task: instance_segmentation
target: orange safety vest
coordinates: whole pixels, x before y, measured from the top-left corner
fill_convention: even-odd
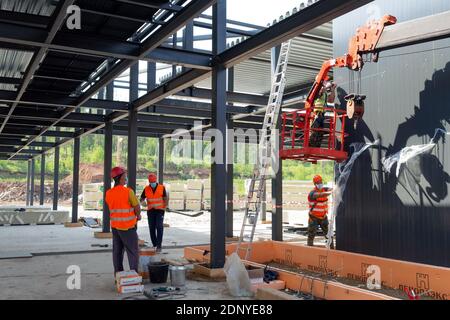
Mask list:
[[[105,200],[108,205],[110,212],[110,218],[111,228],[127,230],[133,228],[137,222],[137,218],[135,214],[134,209],[130,203],[129,199],[130,195],[130,189],[122,185],[118,185],[111,189],[106,192]]]
[[[310,209],[310,215],[320,219],[324,219],[326,216],[328,212],[328,197],[324,197],[313,199],[312,199],[310,193],[308,196],[309,207]],[[325,188],[320,190],[316,188],[312,191],[317,192],[325,192]]]
[[[163,197],[164,190],[164,186],[162,184],[158,184],[154,193],[153,190],[150,186],[145,186],[145,195],[147,202],[147,210],[156,209],[162,210],[166,209],[165,203]]]

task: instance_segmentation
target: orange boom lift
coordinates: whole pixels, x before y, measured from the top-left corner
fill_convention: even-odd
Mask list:
[[[364,65],[363,56],[371,54],[373,63],[378,61],[377,45],[386,26],[396,24],[397,18],[387,15],[378,21],[371,21],[363,27],[357,29],[357,34],[350,39],[348,53],[343,56],[325,61],[307,97],[304,108],[291,112],[282,113],[282,144],[280,155],[282,159],[292,159],[306,161],[315,163],[319,160],[333,160],[339,162],[345,161],[349,155],[344,151],[345,129],[345,118],[358,120],[363,117],[365,96],[358,93],[349,94],[345,98],[347,102],[346,111],[327,107],[323,108],[325,119],[323,128],[312,128],[311,126],[316,116],[314,109],[316,100],[319,96],[325,81],[329,80],[329,72],[334,68],[347,68],[353,71],[361,72]],[[320,147],[310,145],[310,137],[314,132],[319,133],[323,136]]]

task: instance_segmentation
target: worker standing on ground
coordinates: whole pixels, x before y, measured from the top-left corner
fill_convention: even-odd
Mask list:
[[[315,187],[308,195],[309,208],[308,235],[308,246],[313,246],[314,241],[319,225],[325,234],[328,234],[328,230],[329,222],[327,217],[328,209],[328,196],[330,196],[332,192],[331,188],[324,187],[322,178],[320,175],[316,175],[313,180]]]
[[[125,169],[120,167],[114,167],[111,172],[111,176],[114,181],[114,187],[106,192],[105,201],[110,209],[110,220],[113,237],[113,257],[114,273],[124,271],[123,262],[124,250],[126,250],[130,269],[138,272],[139,252],[138,246],[137,221],[141,220],[141,211],[138,199],[136,197],[133,190],[125,186],[127,183],[127,173]]]
[[[140,198],[141,202],[146,200],[147,206],[147,211],[150,235],[153,246],[157,252],[161,252],[162,248],[162,244],[164,227],[163,223],[165,210],[168,204],[168,198],[166,190],[163,184],[158,184],[156,174],[150,173],[148,177],[149,185],[145,187],[142,193]]]
[[[325,108],[327,108],[329,102],[330,104],[334,103],[336,95],[335,91],[337,85],[330,81],[325,81],[319,93],[319,97],[315,100],[314,105],[314,110],[315,118],[311,126],[312,129],[320,129],[318,130],[311,130],[311,133],[309,143],[310,147],[320,148],[325,132],[319,130],[325,128]]]

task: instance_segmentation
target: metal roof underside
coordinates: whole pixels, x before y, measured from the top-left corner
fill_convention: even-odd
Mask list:
[[[0,159],[25,160],[52,149],[59,140],[67,141],[83,133],[103,133],[102,125],[110,112],[125,114],[115,124],[115,134],[127,134],[126,112],[130,106],[127,102],[114,102],[96,94],[104,85],[128,71],[129,66],[139,60],[167,63],[167,54],[176,64],[203,63],[209,54],[199,50],[184,51],[179,48],[166,52],[170,47],[170,34],[163,33],[171,27],[171,20],[197,17],[205,9],[200,7],[201,3],[208,4],[207,0],[188,1],[184,0],[53,0],[5,0],[0,3]],[[140,109],[138,136],[157,137],[171,132],[176,128],[192,128],[194,118],[202,119],[208,124],[210,116],[210,78],[196,83],[190,95],[183,91],[167,98],[150,108]],[[332,23],[327,23],[294,38],[287,75],[288,89],[307,87],[314,79],[323,61],[332,56]],[[271,50],[235,65],[235,92],[241,92],[231,96],[229,111],[234,114],[249,113],[257,106],[264,106],[270,83]],[[81,8],[82,20],[82,30],[69,30],[65,25],[65,9],[73,4]],[[258,128],[262,121],[262,116],[250,116],[240,124],[246,128]],[[235,34],[230,36],[229,47],[236,46],[251,35],[241,37]],[[235,25],[230,32],[248,34],[252,28],[242,26],[240,31]],[[292,14],[308,5],[302,4],[299,9],[295,8]],[[165,42],[157,42],[161,35],[164,35]],[[265,27],[253,29],[255,33],[262,31]],[[142,56],[143,51],[150,52],[150,56]],[[290,12],[279,20],[289,17]]]

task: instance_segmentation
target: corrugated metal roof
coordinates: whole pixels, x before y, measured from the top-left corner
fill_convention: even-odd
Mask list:
[[[55,8],[55,5],[51,3],[54,3],[58,1],[40,0],[0,0],[0,9],[2,10],[18,12],[38,15],[47,16],[51,16]]]
[[[33,55],[32,52],[19,51],[15,50],[4,49],[0,48],[0,77],[15,78],[22,78],[23,73],[26,69]],[[5,90],[16,91],[15,86],[11,84],[0,83],[0,90]]]
[[[324,61],[333,57],[332,39],[332,21],[323,25],[311,30],[300,37],[294,38],[291,49],[287,74],[287,87],[306,84],[313,82]],[[235,77],[234,83],[235,91],[259,94],[266,94],[270,90],[271,82],[271,62],[270,64],[271,52],[269,50],[251,59],[239,64],[234,67]],[[272,23],[275,24],[279,21],[295,13],[317,1],[309,1],[300,4],[299,8],[295,8],[284,16],[281,16],[279,20]],[[207,79],[195,85],[198,87],[207,88],[211,88],[211,79]],[[234,46],[246,39],[242,38],[229,43],[228,47]]]

